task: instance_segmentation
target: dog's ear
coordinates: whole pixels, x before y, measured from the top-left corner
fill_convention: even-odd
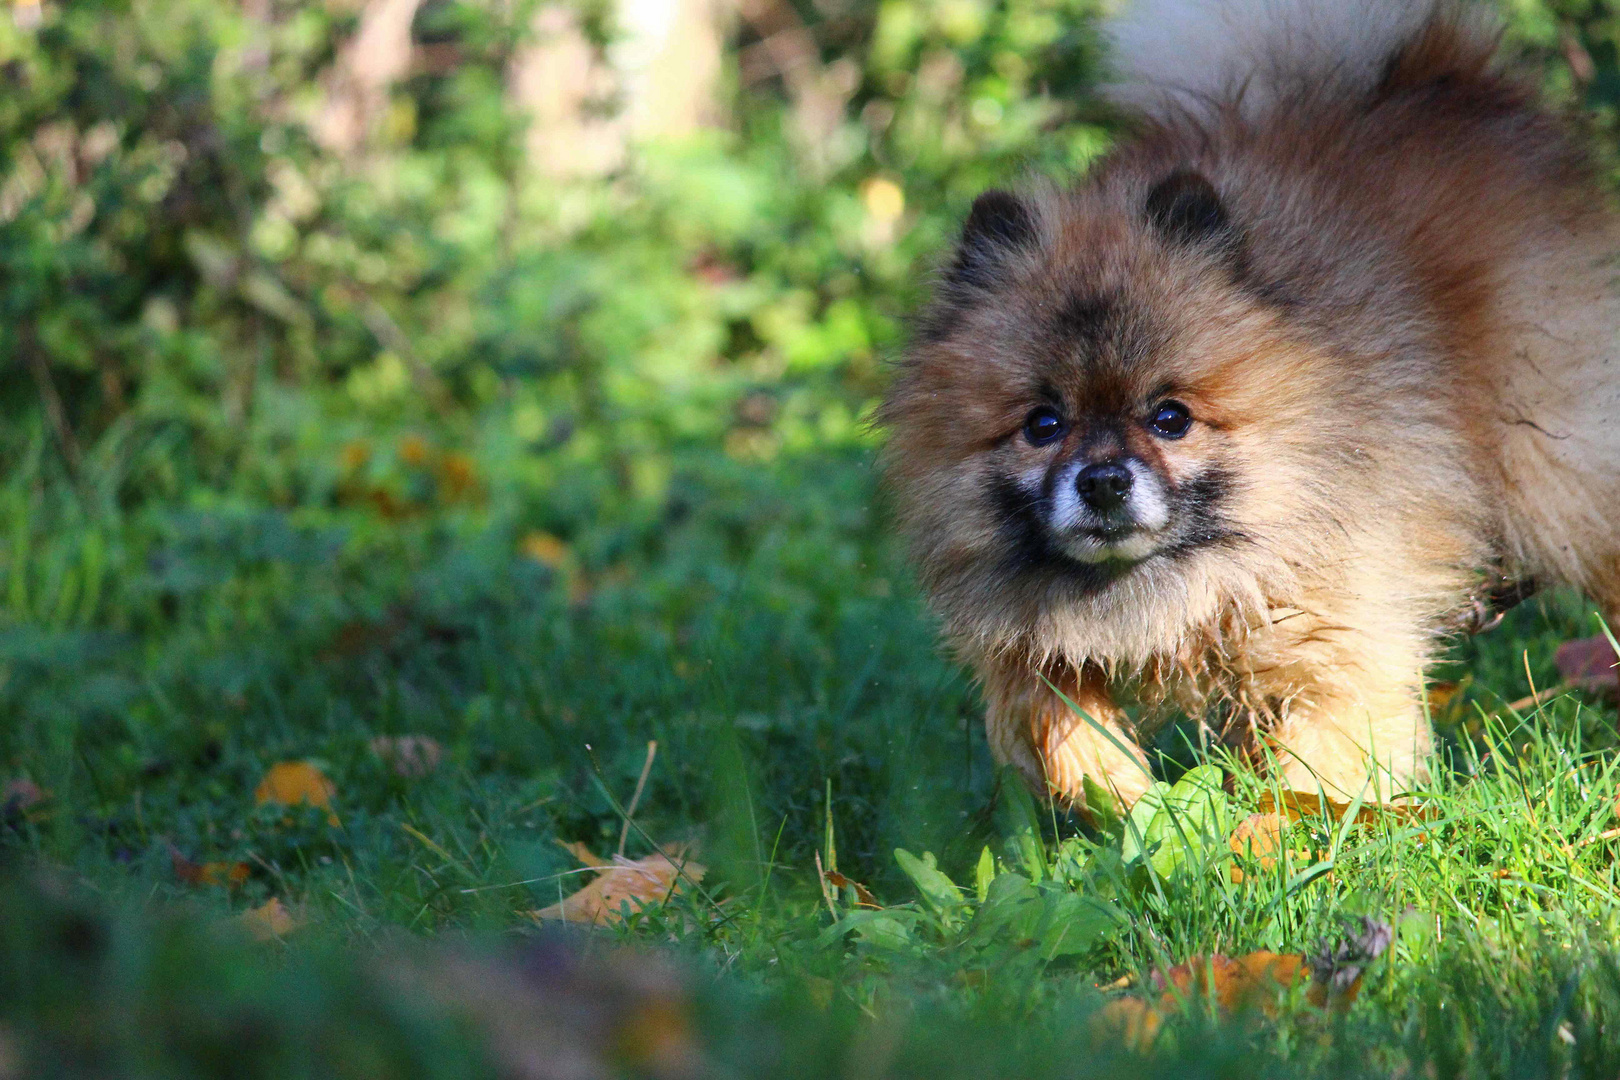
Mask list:
[[[1231,244],[1236,235],[1223,201],[1210,181],[1199,172],[1179,169],[1153,187],[1147,198],[1144,211],[1149,226],[1174,245]]]
[[[983,289],[992,285],[1009,257],[1038,245],[1036,221],[1030,208],[1016,196],[1001,190],[990,190],[980,195],[974,202],[965,224],[955,258],[946,275],[953,284]]]

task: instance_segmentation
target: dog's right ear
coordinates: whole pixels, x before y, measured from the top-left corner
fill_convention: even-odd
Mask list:
[[[946,276],[954,284],[975,288],[992,286],[1009,256],[1034,248],[1038,242],[1035,219],[1029,207],[1016,196],[1001,190],[990,190],[980,195],[974,202],[965,224],[955,259]]]
[[[1145,215],[1149,224],[1170,243],[1180,246],[1207,244],[1230,246],[1236,235],[1224,203],[1212,183],[1200,173],[1190,170],[1178,170],[1165,178],[1150,191],[1145,204]]]

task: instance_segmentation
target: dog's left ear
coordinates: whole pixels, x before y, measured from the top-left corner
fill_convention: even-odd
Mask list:
[[[1149,224],[1167,240],[1176,245],[1195,245],[1209,243],[1230,244],[1235,238],[1235,232],[1224,204],[1211,182],[1199,172],[1179,169],[1157,184],[1148,195],[1144,213]]]

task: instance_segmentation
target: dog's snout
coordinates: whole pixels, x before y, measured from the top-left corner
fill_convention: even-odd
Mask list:
[[[1129,469],[1119,461],[1106,461],[1088,466],[1080,471],[1076,479],[1077,492],[1089,507],[1098,512],[1105,513],[1116,510],[1124,504],[1131,490],[1133,478]]]

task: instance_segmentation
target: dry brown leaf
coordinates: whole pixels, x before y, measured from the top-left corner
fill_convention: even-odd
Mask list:
[[[1290,821],[1313,820],[1322,816],[1324,804],[1332,818],[1342,820],[1349,811],[1350,803],[1316,793],[1283,790],[1279,801],[1272,791],[1263,792],[1259,800],[1259,808],[1262,814],[1280,813]],[[1374,803],[1362,803],[1356,815],[1356,824],[1370,824],[1388,816],[1400,821],[1420,821],[1433,820],[1439,816],[1438,808],[1430,804],[1418,802]]]
[[[1601,635],[1593,637],[1569,641],[1559,645],[1555,655],[1555,662],[1565,681],[1587,690],[1612,694],[1620,690],[1620,672],[1616,666],[1620,661],[1607,637]]]
[[[1119,999],[1100,1011],[1093,1023],[1096,1034],[1114,1037],[1143,1052],[1150,1047],[1164,1017],[1174,1014],[1190,998],[1211,998],[1223,1014],[1254,1009],[1274,1018],[1286,996],[1304,987],[1303,1000],[1314,1007],[1343,1011],[1357,998],[1365,968],[1388,949],[1393,939],[1393,928],[1387,922],[1365,917],[1343,927],[1343,936],[1308,959],[1303,954],[1256,951],[1235,958],[1218,954],[1207,957],[1194,956],[1170,969],[1151,973],[1150,988],[1161,993],[1156,1002],[1135,996]]]
[[[370,461],[372,453],[370,445],[363,441],[351,441],[342,446],[339,453],[340,465],[344,471],[353,472],[363,467]]]
[[[404,735],[400,736],[377,736],[370,740],[369,747],[373,753],[398,776],[407,779],[419,779],[433,772],[442,761],[444,753],[442,745],[432,738],[424,735]]]
[[[1253,814],[1241,821],[1229,838],[1229,847],[1235,854],[1255,861],[1261,871],[1271,871],[1275,866],[1280,852],[1285,860],[1290,857],[1306,862],[1312,854],[1306,848],[1283,852],[1283,838],[1289,823],[1282,815],[1272,812]],[[1230,880],[1234,883],[1244,882],[1246,874],[1242,867],[1234,865],[1229,868]]]
[[[1256,951],[1234,958],[1218,954],[1207,958],[1195,957],[1164,972],[1154,972],[1153,985],[1165,991],[1158,1003],[1160,1011],[1169,1011],[1194,994],[1212,994],[1220,1010],[1228,1012],[1257,1006],[1268,1015],[1275,1015],[1278,991],[1289,989],[1302,979],[1310,979],[1310,972],[1303,955]]]
[[[31,780],[25,777],[9,780],[0,790],[0,805],[23,813],[49,799],[49,793]]]
[[[240,917],[243,924],[254,938],[265,941],[283,937],[298,927],[300,923],[277,897],[273,897],[264,904],[243,913]]]
[[[1458,682],[1446,681],[1440,681],[1429,685],[1426,696],[1430,714],[1437,717],[1446,712],[1451,703],[1456,700],[1461,690],[1461,686]]]
[[[609,863],[597,858],[581,845],[565,845],[583,863],[600,871],[596,879],[560,902],[532,914],[540,920],[557,919],[601,925],[622,918],[621,906],[627,902],[632,910],[665,901],[688,886],[700,882],[707,868],[676,853],[676,862],[659,852],[635,861],[616,855]]]
[[[50,798],[50,792],[24,776],[7,782],[0,789],[0,823],[35,819],[40,809]]]
[[[540,531],[533,531],[524,536],[520,545],[523,553],[531,559],[553,570],[560,570],[569,562],[570,550],[566,542],[552,534]]]
[[[1092,1020],[1092,1030],[1094,1037],[1123,1043],[1138,1053],[1145,1054],[1150,1050],[1164,1019],[1160,1012],[1141,998],[1126,997],[1111,1002],[1096,1013]]]
[[[1313,977],[1306,999],[1314,1006],[1346,1010],[1358,996],[1364,971],[1391,946],[1394,939],[1394,928],[1389,922],[1364,916],[1343,926],[1341,938],[1330,947],[1325,943],[1321,951],[1309,960]]]
[[[440,497],[443,501],[452,502],[474,499],[479,494],[480,486],[476,464],[469,455],[457,452],[448,452],[441,458],[436,471]]]
[[[597,856],[583,843],[557,840],[558,845],[570,853],[584,866],[594,868],[609,867],[613,865],[611,860],[604,860]]]
[[[273,764],[255,791],[255,800],[258,805],[273,803],[288,806],[306,804],[326,809],[328,822],[335,827],[341,823],[331,808],[331,802],[336,793],[336,787],[317,767],[307,761],[287,761]]]
[[[177,878],[185,884],[193,886],[222,886],[235,889],[251,876],[251,868],[247,863],[218,861],[199,864],[191,861],[177,848],[170,844],[171,865]]]
[[[429,442],[420,435],[414,434],[408,434],[401,439],[398,445],[398,456],[400,461],[408,467],[421,467],[427,463],[432,453],[433,448]]]
[[[1310,982],[1304,998],[1320,1008],[1328,999],[1327,985],[1318,986],[1303,955],[1257,951],[1235,958],[1217,954],[1206,958],[1196,956],[1165,971],[1154,971],[1151,981],[1152,988],[1162,992],[1155,1003],[1134,995],[1115,1000],[1099,1011],[1092,1023],[1095,1036],[1122,1041],[1141,1054],[1150,1050],[1165,1017],[1177,1013],[1184,1003],[1196,997],[1212,997],[1222,1014],[1254,1009],[1275,1018],[1281,998],[1301,983]]]
[[[882,906],[868,888],[863,884],[848,877],[837,871],[827,871],[825,875],[828,882],[837,888],[842,889],[848,888],[853,890],[856,896],[857,905],[878,908]]]

